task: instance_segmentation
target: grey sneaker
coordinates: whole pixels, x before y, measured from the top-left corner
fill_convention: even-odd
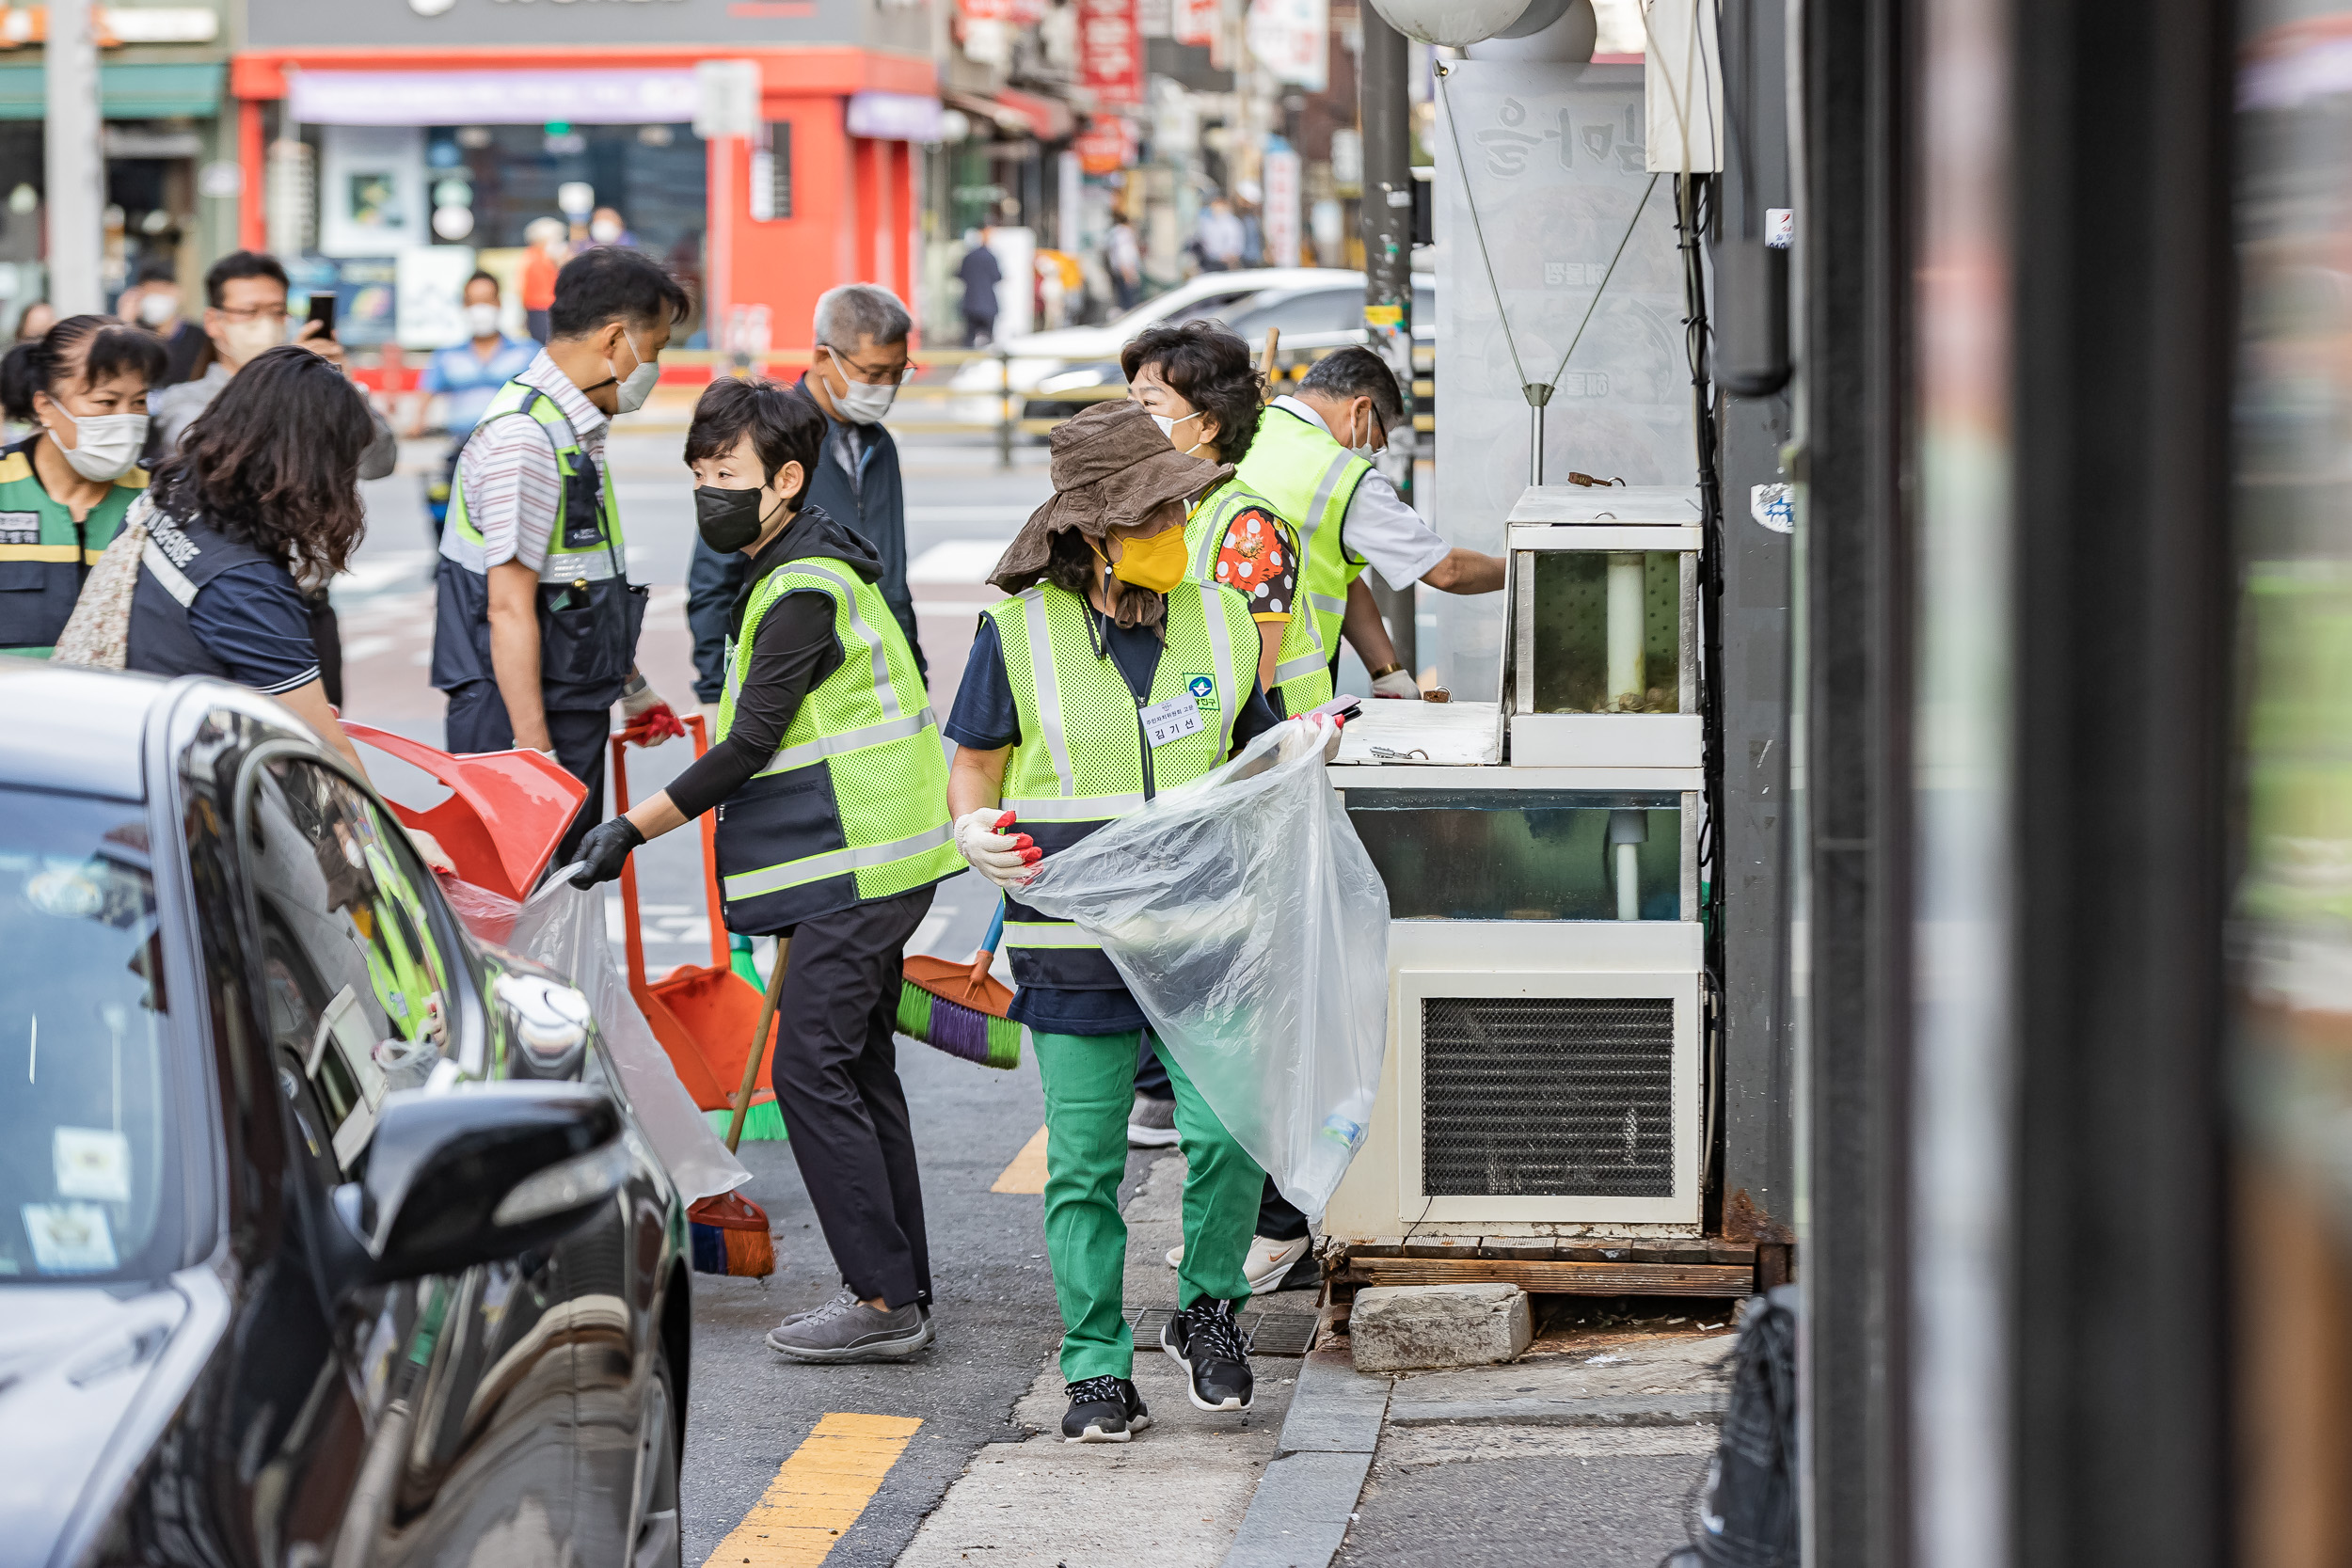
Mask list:
[[[858,1300],[845,1284],[833,1299],[817,1307],[787,1314],[781,1322],[785,1324],[789,1324],[829,1310],[847,1303],[852,1303]]]
[[[918,1305],[911,1304],[887,1311],[867,1307],[845,1295],[811,1313],[785,1322],[767,1335],[768,1346],[793,1360],[815,1363],[845,1363],[898,1359],[915,1354],[929,1346],[936,1337]]]
[[[1128,1143],[1135,1148],[1165,1148],[1177,1146],[1181,1139],[1175,1125],[1175,1103],[1173,1100],[1153,1099],[1138,1093],[1134,1098],[1128,1127]]]

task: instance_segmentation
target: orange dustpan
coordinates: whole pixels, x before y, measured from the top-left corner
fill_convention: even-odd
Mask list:
[[[342,728],[350,737],[421,768],[452,790],[451,797],[427,811],[417,811],[393,803],[390,809],[405,825],[429,832],[450,855],[460,879],[519,903],[531,894],[587,794],[586,786],[544,753],[527,750],[457,755],[363,724],[342,720]]]
[[[628,978],[631,991],[697,1107],[708,1111],[731,1109],[745,1076],[752,1037],[760,1021],[763,994],[733,970],[715,870],[715,823],[707,812],[700,821],[711,958],[709,966],[681,965],[659,981],[649,981],[645,963],[633,859],[624,863],[621,880]],[[623,735],[615,733],[611,741],[616,814],[630,806]],[[771,1026],[762,1043],[763,1058],[752,1104],[771,1101],[771,1066],[775,1032]],[[707,750],[706,721],[697,714],[682,720],[691,730],[697,757]]]

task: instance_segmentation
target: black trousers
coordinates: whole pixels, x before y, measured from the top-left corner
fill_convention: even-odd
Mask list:
[[[896,1069],[894,1034],[904,947],[932,903],[933,890],[927,888],[799,923],[791,930],[771,1080],[802,1180],[844,1282],[861,1300],[882,1299],[890,1308],[932,1301],[927,1239],[915,1153],[905,1096]]]
[[[547,710],[546,720],[559,764],[588,786],[588,794],[560,843],[549,868],[568,864],[586,832],[603,819],[604,785],[611,710]],[[512,722],[495,681],[471,681],[448,692],[444,747],[453,754],[508,750],[515,746]]]

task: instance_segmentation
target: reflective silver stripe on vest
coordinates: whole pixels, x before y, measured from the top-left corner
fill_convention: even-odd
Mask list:
[[[951,824],[944,822],[930,830],[894,842],[825,852],[778,865],[723,879],[723,894],[727,901],[736,902],[871,866],[885,864],[951,842]]]
[[[1006,948],[1098,948],[1100,942],[1088,936],[1073,923],[1062,921],[1048,923],[1008,921],[1003,926],[1001,940]]]
[[[897,719],[903,711],[888,669],[885,644],[870,625],[865,621],[858,601],[857,585],[818,560],[803,559],[782,569],[826,578],[842,590],[843,605],[854,628],[869,646],[873,682],[884,719]]]
[[[619,575],[614,559],[618,553],[617,549],[608,551],[601,544],[595,550],[570,553],[550,553],[545,557],[537,577],[542,583],[555,586],[567,585],[580,580],[598,580]]]
[[[176,565],[172,563],[151,536],[145,544],[141,555],[141,563],[183,608],[190,606],[198,591],[196,587]]]
[[[1066,798],[1013,798],[1001,800],[1003,808],[1016,812],[1018,820],[1045,821],[1106,821],[1141,809],[1146,802],[1141,792],[1107,795]]]
[[[805,767],[830,756],[921,734],[934,725],[934,718],[928,705],[916,712],[780,749],[756,776],[768,776]]]
[[[1328,657],[1318,653],[1300,657],[1278,665],[1275,672],[1275,679],[1278,686],[1299,677],[1328,670]]]
[[[1041,588],[1034,586],[1023,592],[1024,610],[1040,721],[1047,750],[1059,784],[1061,797],[1074,796],[1074,774],[1067,748],[1053,642]]]
[[[1230,683],[1234,666],[1232,643],[1220,594],[1228,590],[1203,586],[1200,591],[1200,600],[1213,651],[1214,679],[1222,688]],[[1232,730],[1238,708],[1247,698],[1229,689],[1222,692],[1219,742],[1214,757],[1221,764],[1231,752]],[[1254,673],[1255,658],[1250,662]]]

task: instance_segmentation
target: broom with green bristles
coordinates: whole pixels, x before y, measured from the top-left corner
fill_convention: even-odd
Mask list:
[[[732,1190],[699,1201],[689,1208],[691,1267],[697,1272],[763,1278],[773,1273],[775,1260],[769,1219],[764,1210]],[[743,1137],[760,1067],[768,1053],[768,1043],[788,962],[789,941],[780,936],[739,1089],[734,1097],[724,1141],[730,1153],[735,1152]]]
[[[755,1101],[748,1109],[740,1134],[742,1141],[787,1141],[788,1133],[778,1105],[771,1097]],[[751,939],[739,934],[730,934],[730,968],[756,992],[764,992],[766,985],[756,966]],[[726,1137],[735,1117],[733,1109],[718,1109],[704,1113],[714,1132]]]
[[[1012,1069],[1020,1061],[1022,1025],[1008,1019],[1012,990],[989,974],[1004,923],[1004,904],[1000,899],[980,950],[968,964],[925,955],[908,956],[904,960],[904,974],[896,1022],[898,1031],[955,1056],[993,1068]]]

